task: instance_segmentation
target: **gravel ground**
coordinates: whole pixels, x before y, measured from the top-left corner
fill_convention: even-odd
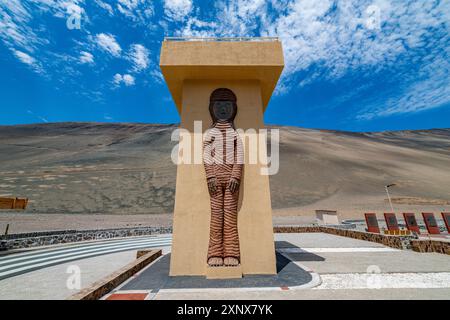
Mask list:
[[[90,214],[40,214],[0,213],[0,234],[3,234],[7,224],[10,224],[9,230],[9,234],[29,232],[56,230],[84,230],[97,229],[120,228],[148,226],[170,226],[172,223],[172,215],[168,214],[117,215],[105,214],[92,215]]]

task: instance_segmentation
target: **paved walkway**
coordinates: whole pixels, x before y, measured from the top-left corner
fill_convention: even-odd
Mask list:
[[[279,273],[272,280],[278,287],[271,286],[263,288],[252,286],[244,280],[239,286],[235,282],[223,281],[214,290],[202,277],[183,277],[176,279],[168,278],[168,256],[163,257],[117,288],[102,299],[271,299],[450,299],[450,256],[433,253],[419,253],[394,249],[380,244],[322,233],[303,233],[299,234],[275,234],[277,258],[284,257],[289,259],[289,263],[279,264]],[[303,285],[298,285],[298,279],[290,284],[279,285],[279,277],[285,270],[289,273],[294,264],[305,272],[319,276],[320,282],[314,282],[312,277],[303,277]]]
[[[69,262],[37,270],[1,280],[0,283],[0,300],[20,300],[24,299],[35,300],[60,300],[65,299],[84,288],[88,287],[97,281],[127,265],[136,259],[136,251],[134,250],[88,258]],[[78,272],[79,278],[79,286],[77,285],[75,276]]]
[[[394,249],[375,243],[321,233],[304,233],[300,234],[275,234],[279,274],[292,274],[291,270],[301,274],[303,278],[294,277],[294,282],[287,283],[273,282],[271,288],[252,287],[247,283],[247,290],[237,290],[228,284],[216,290],[204,285],[205,281],[185,281],[181,287],[178,282],[167,283],[169,254],[164,256],[143,270],[135,277],[126,282],[104,298],[111,299],[126,298],[145,299],[450,299],[450,256],[433,253],[419,253]],[[162,248],[164,254],[170,253],[171,235],[129,238],[74,244],[29,251],[0,257],[0,299],[64,299],[124,266],[135,259],[136,249],[153,247]],[[150,278],[155,275],[147,271],[158,264],[164,267],[159,269],[161,278]],[[80,273],[79,287],[73,287],[72,278],[74,270]],[[139,283],[148,287],[139,287]]]

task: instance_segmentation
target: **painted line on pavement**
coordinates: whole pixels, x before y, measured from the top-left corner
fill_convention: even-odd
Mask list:
[[[46,247],[42,249],[37,248],[29,251],[16,253],[4,256],[0,256],[0,266],[3,261],[8,261],[12,260],[21,259],[21,257],[31,257],[35,255],[41,255],[44,253],[53,254],[62,251],[82,249],[87,247],[96,246],[98,247],[118,243],[122,243],[126,241],[139,241],[155,239],[172,239],[172,236],[141,236],[137,237],[129,237],[118,239],[117,238],[111,239],[105,239],[89,241],[85,243],[68,243],[63,246],[57,245],[57,248],[50,248]]]
[[[128,245],[129,246],[123,246],[119,248],[110,249],[97,252],[93,252],[85,254],[72,255],[69,257],[51,260],[42,263],[32,264],[23,267],[17,268],[12,269],[8,271],[0,272],[0,280],[4,279],[21,274],[48,267],[72,261],[93,257],[107,254],[137,249],[168,246],[172,243],[170,242],[159,242],[154,244],[149,243]]]
[[[385,247],[381,248],[371,247],[351,247],[347,248],[280,248],[276,250],[283,253],[355,253],[376,252],[397,252],[401,250],[393,248]]]
[[[435,273],[359,273],[337,274],[321,274],[322,282],[320,286],[313,288],[315,290],[355,289],[416,289],[439,288],[450,288],[450,272],[437,272]]]

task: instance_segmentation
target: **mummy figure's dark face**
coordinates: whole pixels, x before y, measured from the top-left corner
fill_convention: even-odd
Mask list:
[[[230,122],[234,128],[234,119],[237,113],[237,102],[236,95],[230,89],[226,88],[218,88],[213,91],[210,96],[209,111],[214,124],[219,121],[220,122]]]
[[[218,100],[220,101],[215,101],[213,105],[213,113],[217,120],[222,121],[231,121],[233,116],[233,102],[231,101],[222,101]]]

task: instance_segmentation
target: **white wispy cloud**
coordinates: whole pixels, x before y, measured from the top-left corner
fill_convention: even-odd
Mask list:
[[[67,17],[68,9],[73,8],[85,16],[85,9],[84,11],[85,0],[27,0],[32,3],[40,10],[50,12],[56,17],[65,18]]]
[[[14,53],[17,58],[24,63],[30,65],[34,65],[36,62],[36,60],[32,57],[26,53],[16,50],[15,49]]]
[[[131,86],[135,84],[135,78],[132,76],[128,74],[124,74],[126,75],[123,75],[123,81],[126,86]]]
[[[116,87],[121,85],[122,83],[126,85],[127,86],[131,86],[135,85],[135,78],[132,76],[128,74],[120,75],[122,74],[116,73],[113,78],[113,83]]]
[[[114,75],[113,79],[113,83],[118,86],[120,85],[123,80],[123,76],[122,75],[117,73],[117,74]]]
[[[183,36],[227,36],[231,37],[236,36],[254,36],[260,34],[264,27],[258,28],[258,21],[263,26],[269,14],[268,2],[261,0],[247,0],[225,1],[222,0],[211,3],[214,8],[215,16],[208,21],[203,20],[196,15],[191,14],[181,29],[175,31],[176,34]]]
[[[13,50],[13,52],[17,59],[19,59],[22,63],[26,64],[31,67],[34,71],[38,73],[42,73],[44,72],[41,65],[35,58],[24,52],[17,50]]]
[[[392,94],[387,100],[380,97],[368,103],[358,113],[356,117],[359,120],[369,120],[380,117],[384,117],[398,114],[418,112],[433,108],[439,107],[450,103],[450,61],[442,56],[437,56],[434,60],[422,67],[419,72],[415,74],[416,81],[406,81],[399,92]],[[398,77],[409,77],[404,73],[399,73]]]
[[[151,75],[153,80],[158,83],[161,84],[165,81],[163,76],[159,68],[155,68],[150,71],[150,75]]]
[[[138,72],[147,69],[150,63],[149,57],[150,51],[144,46],[140,44],[132,44],[128,54],[128,58],[132,61],[133,65],[133,71]]]
[[[192,0],[164,0],[164,11],[166,16],[173,20],[180,21],[185,20],[187,17],[191,12],[193,6],[192,4]]]
[[[116,40],[114,36],[110,34],[100,33],[95,36],[95,41],[97,44],[101,49],[115,57],[119,57],[121,55],[122,49],[121,47]]]
[[[390,80],[401,88],[398,92],[388,96],[382,96],[361,109],[361,113],[356,116],[360,119],[370,118],[399,113],[415,112],[437,107],[450,102],[448,61],[450,42],[448,35],[450,30],[450,1],[424,1],[352,0],[344,1],[322,0],[271,1],[255,0],[215,1],[216,11],[210,22],[202,21],[199,14],[192,14],[174,33],[178,35],[189,36],[278,36],[283,44],[285,63],[285,68],[275,94],[283,94],[309,85],[319,81],[337,81],[345,76],[357,72],[374,75],[389,72],[394,78]],[[417,71],[404,69],[405,64],[414,65]],[[390,71],[399,69],[397,73]]]
[[[19,0],[10,0],[6,1],[2,0],[0,3],[0,39],[10,48],[15,47],[32,52],[35,50],[37,45],[47,44],[48,41],[39,37],[29,25],[29,23],[32,18],[29,8]]]
[[[107,11],[110,16],[112,16],[114,15],[114,11],[111,5],[110,4],[100,0],[95,0],[95,2],[98,6]]]
[[[280,36],[284,46],[286,66],[283,82],[293,85],[292,80],[297,72],[305,72],[304,80],[311,81],[315,74],[308,70],[315,67],[321,69],[320,79],[336,80],[355,71],[376,74],[398,68],[403,63],[413,63],[418,53],[425,56],[418,74],[409,70],[400,70],[394,80],[403,89],[389,97],[381,96],[373,103],[361,107],[362,111],[356,117],[360,119],[368,119],[395,114],[415,112],[441,106],[444,102],[450,102],[448,70],[445,74],[427,70],[448,69],[448,63],[438,62],[449,41],[440,40],[433,44],[437,50],[428,47],[427,38],[433,36],[431,29],[448,24],[449,3],[429,1],[393,2],[382,0],[374,1],[351,1],[338,4],[336,10],[334,1],[299,1],[291,3],[286,14],[278,17],[262,34]],[[379,28],[369,28],[367,10],[370,5],[379,9]],[[415,50],[423,50],[421,53]]]
[[[94,57],[91,53],[84,51],[82,51],[79,59],[80,63],[85,64],[85,63],[89,64],[93,64],[94,62]]]
[[[83,0],[0,0],[0,40],[14,57],[34,71],[43,74],[53,68],[53,74],[60,73],[72,76],[80,74],[72,65],[83,63],[90,64],[94,62],[103,68],[107,68],[107,61],[95,52],[96,47],[114,57],[126,59],[132,63],[126,74],[116,74],[118,85],[132,86],[136,81],[132,74],[146,70],[155,82],[163,81],[159,72],[150,59],[151,51],[141,44],[132,44],[128,50],[122,48],[116,37],[105,30],[91,32],[85,26],[90,24],[85,9],[91,14],[94,7],[99,13],[127,23],[127,27],[146,26],[140,30],[155,32],[155,28],[165,34],[191,36],[278,36],[283,44],[286,65],[277,88],[276,95],[305,89],[319,81],[336,82],[355,73],[370,76],[390,75],[389,81],[395,84],[389,94],[374,92],[354,114],[357,119],[364,120],[404,113],[411,113],[438,107],[450,102],[449,58],[450,52],[450,1],[424,0],[399,1],[383,0],[348,0],[344,1],[324,0],[221,0],[208,2],[207,6],[195,6],[192,0],[163,0],[164,18],[156,17],[153,0],[97,0],[90,2]],[[74,41],[77,45],[74,51],[65,52],[51,48],[56,39],[51,39],[51,30],[45,28],[45,19],[36,24],[36,16],[45,17],[49,15],[67,20],[69,8],[76,9],[82,19],[81,37]],[[360,95],[365,94],[370,88],[358,85],[364,89],[345,92],[336,98],[336,103],[343,105],[348,101],[358,100]],[[379,27],[371,25],[371,7],[379,10]]]
[[[27,110],[27,113],[37,118],[43,122],[48,123],[49,121],[44,117],[37,115],[32,111],[31,110]]]
[[[29,24],[37,13],[50,14],[55,17],[66,19],[72,14],[76,13],[84,23],[89,23],[89,19],[84,9],[84,0],[64,0],[60,1],[52,0],[29,0],[25,1],[17,0],[0,0],[0,38],[10,46],[14,45],[30,51],[34,51],[38,45],[44,45],[48,44],[48,39],[39,35],[41,29],[32,28]]]
[[[42,75],[47,75],[45,68],[61,62],[52,60],[56,55],[52,52],[47,50],[43,51],[40,49],[50,44],[48,37],[48,33],[45,28],[30,25],[35,19],[36,14],[49,15],[59,18],[67,19],[74,10],[80,18],[82,17],[84,22],[88,23],[88,18],[83,8],[84,0],[66,0],[62,1],[46,0],[30,0],[26,1],[16,0],[0,0],[0,39],[20,61],[29,65],[36,72]]]
[[[151,23],[150,19],[151,19],[154,14],[154,9],[152,0],[118,0],[117,7],[118,11],[128,18],[132,20],[133,22],[145,25]]]

